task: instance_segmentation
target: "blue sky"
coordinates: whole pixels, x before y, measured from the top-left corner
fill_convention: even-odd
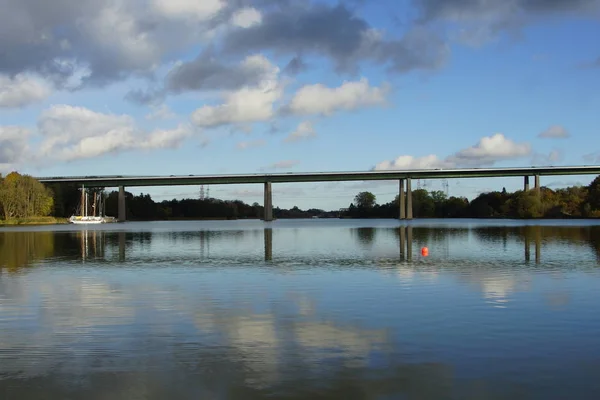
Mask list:
[[[122,0],[63,0],[44,7],[34,0],[10,0],[0,19],[0,54],[9,54],[0,58],[0,171],[17,170],[34,175],[136,174],[157,175],[398,169],[475,166],[574,165],[600,163],[600,44],[600,1],[462,0],[349,1],[339,2],[252,0],[146,0],[132,3]],[[392,199],[397,192],[397,182],[275,185],[274,206],[333,209],[347,206],[358,191],[371,190],[381,203]],[[480,191],[521,188],[522,179],[449,180],[449,194],[475,197]],[[211,186],[210,196],[262,203],[262,189],[259,185]],[[199,187],[130,188],[132,193],[147,192],[157,199],[197,196]],[[588,183],[593,177],[542,178],[542,184],[552,187]],[[430,181],[425,188],[442,189],[441,181]]]

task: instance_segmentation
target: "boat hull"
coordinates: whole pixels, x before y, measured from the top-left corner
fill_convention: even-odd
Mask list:
[[[76,217],[74,216],[69,219],[69,223],[76,224],[88,225],[91,224],[101,224],[114,222],[114,218],[110,217],[82,217],[78,216]]]

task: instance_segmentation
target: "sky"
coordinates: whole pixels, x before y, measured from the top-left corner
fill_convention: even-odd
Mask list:
[[[297,0],[0,0],[0,173],[15,170],[35,176],[104,175],[167,175],[389,170],[396,169],[600,164],[600,0],[349,0],[344,2]],[[381,204],[393,199],[399,189],[396,181],[309,184],[278,184],[273,187],[273,206],[333,209],[347,207],[357,192],[369,189]],[[484,191],[522,188],[522,178],[448,180],[448,195],[473,197]],[[262,203],[262,185],[210,186],[210,197]],[[157,200],[199,196],[199,186],[127,189],[134,193],[149,193]],[[542,185],[554,188],[591,182],[593,176],[542,177]],[[443,191],[444,181],[418,181],[412,186]]]

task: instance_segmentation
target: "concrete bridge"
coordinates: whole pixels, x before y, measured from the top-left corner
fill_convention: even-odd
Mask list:
[[[292,183],[313,182],[397,180],[399,184],[399,219],[413,219],[411,179],[489,178],[494,177],[524,177],[524,190],[530,190],[530,177],[534,176],[534,189],[539,195],[540,191],[540,176],[593,175],[600,175],[600,165],[585,165],[583,166],[495,168],[433,169],[380,171],[336,172],[293,173],[257,174],[164,176],[81,176],[59,177],[37,177],[39,181],[46,184],[59,183],[77,184],[87,187],[119,187],[118,217],[119,221],[125,221],[125,187],[171,186],[176,185],[213,185],[236,184],[264,184],[264,221],[273,221],[272,202],[272,183]]]

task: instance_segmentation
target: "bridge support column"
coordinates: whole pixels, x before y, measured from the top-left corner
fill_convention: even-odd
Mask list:
[[[540,180],[540,176],[539,175],[535,175],[535,189],[536,195],[540,196],[541,194]]]
[[[406,178],[406,184],[407,188],[406,193],[406,219],[408,220],[412,220],[413,218],[412,194],[411,183],[411,178]]]
[[[524,176],[524,191],[527,192],[531,189],[530,188],[529,176]]]
[[[264,220],[265,222],[269,222],[273,220],[272,197],[272,193],[271,182],[265,182],[264,187]]]
[[[407,230],[407,261],[411,262],[412,260],[412,251],[413,231],[413,227],[408,225]]]
[[[404,183],[404,179],[400,179],[399,182],[399,219],[403,220],[406,219],[406,204],[405,206],[406,200],[405,196]]]
[[[541,238],[542,240],[541,231],[541,227],[536,225],[535,230],[535,260],[536,264],[539,264],[541,260]]]
[[[273,235],[273,230],[270,228],[265,228],[264,231],[264,245],[265,257],[265,261],[272,261],[272,257]]]
[[[399,229],[400,250],[400,260],[403,261],[405,260],[406,250],[406,245],[407,247],[406,240],[406,227],[402,225]]]
[[[118,203],[118,222],[125,222],[126,220],[126,204],[125,189],[123,186],[119,186]]]

